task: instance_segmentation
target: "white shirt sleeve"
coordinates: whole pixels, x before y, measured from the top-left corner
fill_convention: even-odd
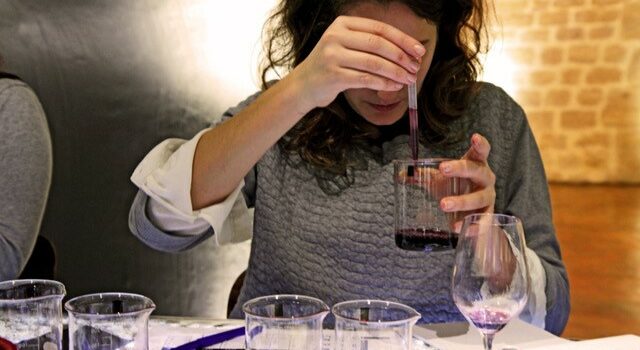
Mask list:
[[[546,309],[546,296],[545,292],[546,288],[546,273],[538,256],[533,250],[526,248],[525,252],[529,270],[531,285],[529,297],[524,309],[520,315],[520,319],[544,330],[545,325]]]
[[[192,207],[190,194],[192,173],[192,167],[195,150],[198,142],[203,133],[210,129],[205,129],[190,140],[174,139],[167,139],[151,150],[133,172],[130,180],[149,196],[147,211],[149,217],[153,224],[169,234],[180,235],[195,235],[203,233],[211,226],[214,231],[214,238],[219,245],[243,241],[251,238],[252,230],[252,221],[251,216],[241,192],[244,182],[242,181],[234,191],[222,202],[194,211]]]

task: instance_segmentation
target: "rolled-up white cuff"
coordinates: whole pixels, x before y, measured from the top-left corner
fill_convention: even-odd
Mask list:
[[[216,242],[222,244],[241,241],[251,238],[252,222],[244,197],[239,194],[245,184],[242,180],[238,186],[225,200],[219,203],[194,211],[191,202],[191,189],[192,167],[196,146],[205,129],[188,141],[180,139],[167,139],[152,149],[134,171],[131,177],[131,181],[149,196],[147,211],[150,220],[160,229],[168,233],[180,235],[195,235],[203,233],[210,226],[214,229]]]
[[[181,139],[168,139],[162,142],[151,150],[134,171],[131,177],[131,181],[153,199],[172,211],[179,217],[188,222],[195,220],[191,202],[191,193],[192,165],[196,147],[201,136],[207,130],[203,130],[190,140],[186,141]]]

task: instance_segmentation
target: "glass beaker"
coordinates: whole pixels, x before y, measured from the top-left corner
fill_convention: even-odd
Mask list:
[[[322,350],[322,326],[324,318],[329,312],[329,308],[322,300],[302,295],[273,295],[256,298],[248,301],[242,306],[245,314],[246,330],[246,349],[255,349],[268,350],[272,349],[289,350]]]
[[[70,300],[64,305],[69,315],[69,350],[113,350],[117,349],[138,350],[148,350],[148,320],[150,315],[155,308],[155,304],[148,298],[142,295],[126,293],[96,293],[77,297]]]
[[[456,177],[447,177],[439,171],[440,163],[452,159],[440,158],[428,158],[430,159],[407,160],[394,160],[394,174],[395,236],[396,245],[403,249],[429,252],[455,248],[458,236],[453,225],[463,217],[461,212],[446,212],[441,209],[440,202],[444,197],[459,195],[469,191],[467,180]]]
[[[403,304],[379,300],[354,300],[339,303],[333,306],[332,311],[336,319],[335,328],[335,350],[343,350],[362,349],[407,350],[411,349],[413,340],[412,335],[413,326],[421,316],[416,310]]]
[[[60,282],[49,280],[11,280],[0,283],[0,337],[4,338],[16,345],[18,349],[31,349],[62,350],[62,338],[63,322],[61,302],[66,293],[64,285]]]

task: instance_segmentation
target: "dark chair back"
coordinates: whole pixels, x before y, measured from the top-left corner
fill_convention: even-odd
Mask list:
[[[227,317],[229,317],[233,308],[236,304],[240,295],[240,291],[243,285],[246,273],[246,270],[239,275],[232,286],[229,296],[227,307]]]
[[[19,278],[22,279],[44,279],[55,280],[56,259],[55,254],[55,250],[52,244],[46,237],[39,235],[37,238],[35,246],[29,259]]]

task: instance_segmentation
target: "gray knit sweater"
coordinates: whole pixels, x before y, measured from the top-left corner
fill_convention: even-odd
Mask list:
[[[447,322],[464,320],[452,300],[450,290],[454,251],[425,253],[401,250],[395,246],[393,230],[393,159],[410,158],[407,135],[401,135],[382,145],[381,151],[362,158],[367,169],[354,171],[354,183],[338,195],[330,195],[321,189],[312,171],[298,162],[295,157],[287,159],[276,146],[269,149],[245,179],[244,197],[248,205],[255,207],[253,239],[248,270],[238,302],[232,312],[232,317],[242,317],[241,305],[250,298],[279,293],[294,293],[315,296],[330,305],[349,299],[371,298],[402,302],[413,307],[423,315],[422,322]],[[547,278],[546,284],[547,306],[546,328],[559,335],[568,319],[569,305],[568,282],[553,227],[546,179],[537,146],[522,109],[502,90],[490,84],[483,84],[480,93],[474,100],[465,115],[456,121],[454,127],[464,131],[464,141],[442,150],[421,150],[421,154],[458,158],[467,151],[472,133],[477,132],[487,137],[492,146],[489,163],[497,178],[495,212],[518,215],[524,221],[527,245],[540,256]],[[196,237],[173,237],[155,228],[145,213],[147,196],[140,191],[132,206],[130,224],[133,233],[152,247],[165,250],[181,250],[189,248],[212,234],[211,230]],[[253,97],[225,113],[227,118],[234,115],[251,101]]]
[[[0,280],[14,279],[19,275],[30,255],[39,231],[51,181],[52,159],[51,141],[44,112],[35,94],[25,83],[10,79],[0,79]]]

